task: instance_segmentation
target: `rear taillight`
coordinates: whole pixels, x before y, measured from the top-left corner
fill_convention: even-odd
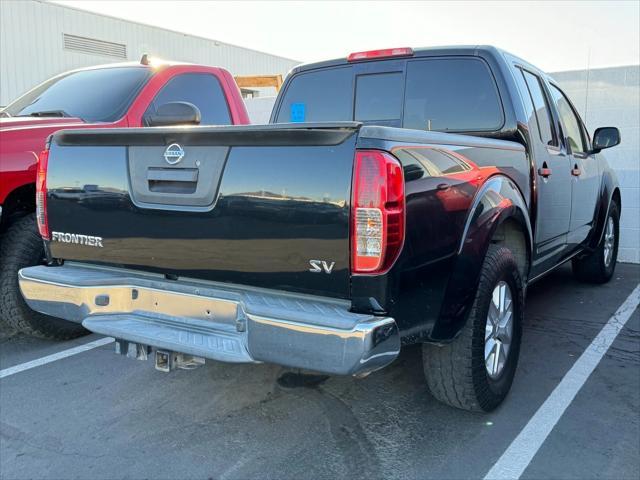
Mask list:
[[[414,52],[413,52],[412,48],[405,47],[401,48],[394,48],[355,52],[348,55],[347,60],[349,62],[361,61],[366,60],[387,58],[391,57],[412,56]]]
[[[46,149],[39,154],[37,165],[36,186],[36,214],[38,227],[40,235],[45,239],[49,239],[50,237],[47,214],[47,186],[46,181],[49,151],[50,150]]]
[[[403,171],[400,163],[396,158],[385,152],[373,150],[356,150],[352,195],[351,228],[352,248],[351,261],[351,269],[353,273],[382,273],[389,269],[397,258],[404,241],[405,211],[404,184]]]

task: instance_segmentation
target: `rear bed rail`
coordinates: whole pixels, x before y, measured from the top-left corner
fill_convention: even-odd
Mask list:
[[[323,122],[314,123],[226,126],[213,126],[191,127],[187,129],[179,129],[175,127],[168,127],[104,129],[64,130],[55,134],[52,139],[57,145],[64,146],[80,145],[87,146],[119,146],[123,145],[152,146],[165,146],[175,142],[180,142],[195,146],[205,145],[210,146],[328,146],[341,144],[350,136],[357,132],[362,124],[358,122]]]

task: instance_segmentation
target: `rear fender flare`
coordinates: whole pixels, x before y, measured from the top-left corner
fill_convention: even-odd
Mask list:
[[[487,251],[496,231],[502,223],[508,220],[517,223],[521,229],[525,238],[527,254],[525,275],[528,276],[533,246],[533,239],[528,208],[523,196],[514,182],[504,175],[497,175],[490,178],[477,192],[468,215],[453,268],[446,288],[438,318],[431,332],[430,338],[435,341],[445,341],[453,339],[464,325],[474,300],[478,286],[482,265]]]
[[[587,246],[591,250],[595,249],[601,241],[604,234],[606,221],[612,203],[615,195],[618,197],[619,208],[621,208],[621,198],[617,180],[614,173],[606,169],[603,173],[597,208],[594,214],[594,228],[587,242]]]

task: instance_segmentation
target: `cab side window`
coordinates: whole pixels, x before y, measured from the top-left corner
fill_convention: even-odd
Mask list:
[[[551,95],[556,106],[568,145],[572,153],[581,153],[587,151],[580,121],[566,96],[558,88],[551,84]]]
[[[559,146],[556,135],[555,130],[552,126],[552,122],[547,98],[542,88],[541,81],[539,77],[525,70],[521,70],[527,86],[534,107],[534,111],[539,129],[540,139],[545,145],[552,146]]]
[[[218,80],[214,75],[207,73],[188,73],[186,74],[178,75],[171,79],[159,92],[149,106],[145,115],[156,110],[161,105],[171,102],[182,101],[192,103],[201,111],[201,125],[227,125],[231,124],[230,114],[224,93]]]

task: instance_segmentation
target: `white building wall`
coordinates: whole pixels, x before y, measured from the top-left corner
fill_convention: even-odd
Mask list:
[[[139,60],[143,53],[174,61],[182,61],[224,67],[234,75],[271,74],[286,74],[298,61],[216,41],[84,11],[38,0],[0,0],[0,105],[5,105],[37,84],[54,75],[71,69],[106,63]],[[64,49],[63,38],[64,33],[126,45],[127,59],[85,53]]]
[[[597,127],[608,126],[615,126],[620,129],[622,142],[619,146],[602,151],[610,165],[617,173],[621,188],[622,209],[619,251],[619,260],[640,264],[640,65],[629,66],[554,73],[552,75],[573,101],[591,134]]]
[[[275,104],[276,96],[260,96],[262,97],[250,98],[245,99],[245,104],[251,123],[256,124],[265,124],[269,123],[272,110]]]

